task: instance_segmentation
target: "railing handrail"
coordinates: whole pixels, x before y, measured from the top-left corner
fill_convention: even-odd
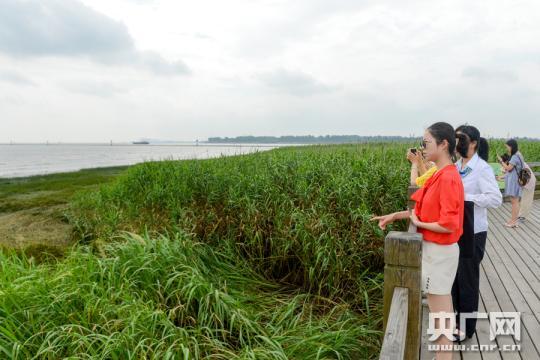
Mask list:
[[[408,318],[408,292],[409,294],[408,288],[398,287],[394,289],[388,322],[386,328],[383,344],[380,355],[380,360],[388,360],[403,359],[405,355],[406,341],[406,333]]]
[[[383,321],[385,333],[379,359],[406,360],[419,359],[421,338],[420,332],[422,311],[421,298],[421,270],[422,248],[422,235],[418,233],[416,227],[410,224],[407,232],[390,231],[385,238],[384,252],[385,256],[383,310],[384,317]],[[408,187],[408,210],[414,209],[414,203],[409,197],[418,189],[415,187]]]

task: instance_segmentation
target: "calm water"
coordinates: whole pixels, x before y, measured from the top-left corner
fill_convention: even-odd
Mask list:
[[[54,144],[46,145],[20,145],[0,145],[0,178],[28,176],[42,174],[72,171],[88,168],[128,165],[151,160],[176,159],[190,159],[216,157],[223,155],[230,155],[243,154],[258,151],[264,151],[283,145],[250,145],[246,144],[238,145],[194,145],[189,144],[175,145],[133,145],[129,144],[123,145],[96,145],[82,144],[70,145],[66,144],[58,145]]]

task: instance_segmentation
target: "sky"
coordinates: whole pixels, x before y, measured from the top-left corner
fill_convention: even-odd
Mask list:
[[[433,122],[446,121],[456,126],[465,123],[476,125],[484,136],[508,137],[519,136],[540,137],[540,2],[535,0],[450,1],[346,0],[196,0],[0,0],[0,142],[87,142],[130,141],[145,138],[185,141],[203,140],[213,136],[316,135],[337,134],[418,136]]]

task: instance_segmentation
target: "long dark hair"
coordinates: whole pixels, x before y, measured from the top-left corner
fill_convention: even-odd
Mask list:
[[[510,139],[506,141],[506,145],[508,145],[511,149],[511,154],[512,156],[516,154],[518,151],[518,144],[516,140],[514,139]]]
[[[481,137],[480,132],[477,128],[471,125],[461,125],[454,131],[467,135],[471,142],[476,141],[476,145],[475,150],[478,153],[479,157],[488,162],[489,156],[489,144],[485,138]]]
[[[450,156],[453,157],[455,152],[456,146],[456,138],[454,128],[449,124],[445,122],[436,122],[426,129],[435,139],[437,144],[441,144],[446,139],[448,143],[448,151]]]

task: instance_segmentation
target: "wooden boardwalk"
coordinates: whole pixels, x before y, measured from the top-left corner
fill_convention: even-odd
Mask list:
[[[481,297],[479,307],[479,312],[521,312],[521,344],[521,350],[504,352],[497,351],[467,351],[454,353],[454,359],[471,360],[513,359],[534,360],[540,359],[540,200],[535,200],[534,206],[530,218],[515,229],[505,228],[504,223],[510,218],[510,204],[505,202],[501,208],[490,210],[489,215],[490,226],[486,246],[486,252],[481,265],[480,290]],[[485,345],[490,344],[489,337],[490,332],[488,320],[478,320],[477,331],[475,336],[463,343],[464,345],[479,344]],[[428,307],[423,305],[422,318],[422,326],[421,359],[432,359],[435,355],[427,350],[428,342],[426,332],[428,321]],[[498,336],[493,343],[500,348],[504,345],[515,344],[513,336]]]

